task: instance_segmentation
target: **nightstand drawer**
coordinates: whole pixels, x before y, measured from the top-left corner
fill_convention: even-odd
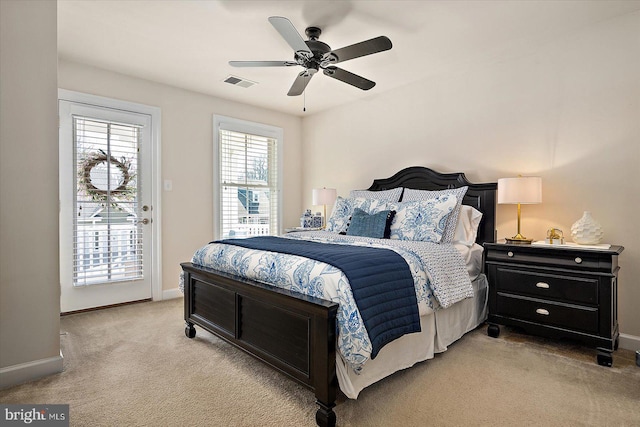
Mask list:
[[[487,262],[493,262],[514,264],[529,265],[541,267],[551,267],[568,269],[588,272],[592,271],[611,272],[617,268],[617,257],[605,256],[601,253],[597,252],[584,251],[566,251],[555,249],[542,249],[534,247],[501,247],[500,250],[492,250],[488,252],[486,258]]]
[[[598,331],[598,311],[596,308],[554,303],[531,298],[510,296],[498,293],[497,298],[497,314],[529,321],[541,324],[550,325],[573,330],[594,333]]]
[[[552,299],[572,303],[582,303],[596,305],[598,301],[598,288],[599,280],[595,277],[580,277],[560,274],[546,273],[502,266],[497,266],[495,282],[498,291],[506,291],[546,299]]]

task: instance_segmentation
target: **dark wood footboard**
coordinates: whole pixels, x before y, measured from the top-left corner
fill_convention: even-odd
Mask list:
[[[189,263],[183,263],[184,279],[184,316],[186,324],[185,333],[190,339],[195,336],[194,324],[199,326],[257,358],[313,390],[319,407],[316,413],[316,423],[321,426],[335,426],[336,417],[333,411],[338,387],[335,364],[336,356],[336,316],[338,304],[326,300],[315,298],[229,275]]]

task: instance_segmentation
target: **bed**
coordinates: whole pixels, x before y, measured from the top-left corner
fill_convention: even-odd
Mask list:
[[[484,321],[486,314],[487,282],[482,270],[482,242],[495,242],[496,183],[473,184],[468,181],[463,173],[439,173],[425,167],[416,166],[403,169],[389,178],[375,179],[367,191],[380,193],[401,187],[403,196],[410,190],[427,190],[431,191],[467,188],[461,203],[483,213],[475,234],[475,244],[459,254],[466,260],[467,278],[471,285],[462,299],[445,308],[439,307],[438,300],[432,310],[420,308],[420,332],[408,334],[391,341],[375,352],[375,358],[365,353],[366,362],[354,367],[354,362],[345,356],[339,331],[343,330],[339,322],[345,307],[328,299],[304,294],[291,289],[284,289],[254,278],[241,277],[230,272],[192,262],[182,264],[183,273],[185,334],[190,338],[196,337],[195,325],[201,327],[269,365],[314,391],[317,405],[316,421],[319,426],[334,426],[336,422],[334,409],[339,389],[347,398],[356,398],[364,388],[397,371],[431,358]],[[322,240],[326,231],[295,233],[291,240],[308,238]]]

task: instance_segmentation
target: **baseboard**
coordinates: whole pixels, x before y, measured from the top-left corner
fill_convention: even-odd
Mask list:
[[[62,372],[63,368],[63,356],[61,351],[59,356],[52,357],[15,365],[0,369],[0,390],[9,387],[38,379],[50,375]]]
[[[162,295],[162,300],[165,300],[177,298],[182,298],[183,294],[177,286],[176,288],[165,290],[163,290]]]
[[[619,347],[622,348],[634,351],[640,351],[640,337],[632,335],[621,333],[619,337]]]

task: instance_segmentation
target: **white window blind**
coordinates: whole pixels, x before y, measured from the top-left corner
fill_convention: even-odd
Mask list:
[[[221,238],[241,238],[262,235],[276,235],[279,229],[279,221],[278,138],[228,129],[221,125],[218,130],[219,188],[219,233]]]
[[[142,278],[142,231],[138,219],[138,150],[141,132],[139,126],[102,121],[95,119],[73,116],[76,167],[75,180],[76,185],[73,245],[73,285],[78,286],[138,279]]]

